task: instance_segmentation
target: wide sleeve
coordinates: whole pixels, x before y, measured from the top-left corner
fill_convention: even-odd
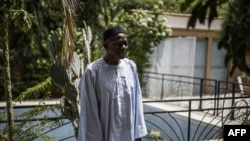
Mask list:
[[[99,113],[97,96],[94,83],[95,81],[94,76],[90,69],[87,69],[81,79],[78,88],[79,88],[80,98],[80,108],[81,106],[80,113],[79,129],[78,134],[78,141],[103,141],[103,138],[101,126],[98,112]]]
[[[147,129],[145,124],[143,108],[142,97],[140,85],[137,72],[136,69],[135,69],[134,69],[135,91],[134,89],[135,93],[135,99],[134,97],[135,103],[135,120],[134,133],[134,137],[136,138],[140,138],[146,135],[147,135]],[[134,67],[134,68],[136,68],[135,64]]]

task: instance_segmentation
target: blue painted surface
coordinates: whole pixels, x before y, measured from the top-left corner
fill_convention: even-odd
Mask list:
[[[172,141],[170,140],[177,141],[186,141],[188,136],[187,132],[188,130],[188,119],[185,117],[175,114],[160,114],[157,116],[149,115],[145,115],[146,124],[149,132],[151,131],[149,130],[160,131],[161,133],[161,138],[166,140],[167,141]],[[198,129],[199,121],[192,120],[191,123],[190,137],[190,141],[195,141],[200,140],[207,137],[210,137],[219,133],[219,128],[203,123],[202,122],[200,126]],[[49,129],[44,131],[44,133],[53,137],[58,141],[76,141],[75,137],[74,136],[74,130],[72,125],[70,121],[66,119],[63,120],[64,124],[64,125],[61,126],[52,130]],[[46,115],[46,116],[51,117],[56,117],[61,116],[61,112],[59,110],[55,111],[47,111],[41,115],[34,117],[35,118],[41,118]],[[146,105],[144,105],[144,112],[155,111],[160,111],[160,109]],[[16,114],[24,112],[29,110],[29,108],[17,108],[19,109],[14,109],[14,113]],[[0,123],[0,130],[2,130],[6,125],[6,123]],[[144,141],[152,141],[149,137],[149,135],[142,140]],[[37,139],[34,141],[42,141],[41,139]],[[3,112],[3,109],[0,109],[0,112]],[[50,125],[49,121],[47,125]]]
[[[145,115],[146,124],[148,129],[149,130],[160,131],[161,137],[161,138],[166,140],[167,141],[188,141],[188,118],[174,113],[168,114],[169,113],[166,113],[162,114],[157,114],[157,116],[151,115]],[[194,120],[191,120],[190,125],[190,135],[189,140],[192,141],[198,141],[208,139],[215,138],[219,133],[220,128],[219,127],[202,122]],[[163,111],[161,109],[157,109],[157,108],[146,105],[144,105],[144,112],[161,111]]]
[[[75,137],[74,136],[74,129],[72,123],[67,119],[64,119],[60,120],[60,127],[56,126],[58,125],[53,126],[54,121],[50,121],[46,122],[47,128],[41,132],[51,137],[55,138],[56,141],[76,141]],[[39,115],[32,117],[32,119],[44,118],[45,117],[50,118],[54,118],[62,116],[60,110],[47,110],[47,111]],[[26,112],[30,110],[30,108],[22,108],[18,107],[20,108],[14,108],[14,114],[16,115],[21,113]],[[0,130],[2,130],[5,126],[6,128],[6,123],[0,123]],[[31,121],[27,123],[27,126],[29,126],[29,124],[34,124],[37,122],[35,121]],[[26,131],[28,127],[23,126],[22,130]],[[43,141],[43,139],[36,139],[33,141]],[[34,130],[39,127],[37,127],[36,126],[31,129]],[[21,122],[15,122],[15,125],[17,125]],[[0,112],[2,112],[5,110],[1,109],[0,108]],[[18,118],[17,120],[22,120],[22,118]],[[52,125],[52,128],[48,128],[51,127]]]

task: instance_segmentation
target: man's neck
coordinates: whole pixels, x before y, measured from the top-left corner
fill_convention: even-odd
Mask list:
[[[115,57],[110,57],[105,55],[104,57],[103,57],[106,63],[110,65],[118,65],[120,63],[120,59],[114,58]]]

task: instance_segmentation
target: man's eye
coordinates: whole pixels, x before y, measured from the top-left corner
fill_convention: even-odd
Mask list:
[[[120,47],[124,45],[127,46],[128,44],[128,42],[126,41],[120,41],[122,42],[117,42],[117,45]]]
[[[113,42],[112,43],[112,44],[118,47],[122,47],[123,45],[128,46],[128,42],[126,41],[115,41]]]
[[[129,44],[126,42],[120,42],[116,44],[120,47],[124,45],[127,46]]]

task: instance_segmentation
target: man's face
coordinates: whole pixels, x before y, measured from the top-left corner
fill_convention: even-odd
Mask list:
[[[128,46],[127,36],[123,33],[120,33],[116,35],[107,40],[106,43],[105,50],[106,48],[106,55],[107,55],[115,59],[122,59],[126,57]]]

